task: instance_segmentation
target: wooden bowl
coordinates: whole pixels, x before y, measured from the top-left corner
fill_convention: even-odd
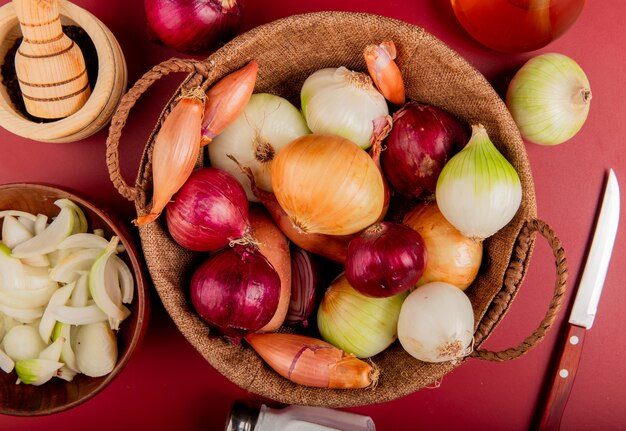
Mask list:
[[[63,25],[75,25],[84,29],[96,47],[98,62],[98,71],[96,84],[89,99],[81,109],[72,115],[56,121],[43,123],[31,121],[13,105],[4,85],[0,85],[0,126],[19,136],[42,142],[63,143],[81,140],[96,133],[108,124],[127,86],[127,68],[123,54],[118,42],[108,28],[90,12],[64,0],[60,0],[59,11]],[[21,35],[18,21],[12,2],[0,7],[0,62],[4,61],[5,55]]]
[[[130,316],[123,321],[117,334],[118,346],[118,361],[110,374],[95,378],[77,374],[71,382],[55,378],[40,386],[16,384],[17,376],[15,370],[8,374],[0,370],[0,413],[19,416],[31,416],[52,414],[74,407],[88,400],[104,389],[122,370],[131,357],[144,335],[146,329],[149,312],[149,296],[139,254],[128,232],[107,214],[83,199],[67,191],[47,185],[17,183],[13,184],[0,185],[0,210],[10,209],[27,211],[35,214],[40,213],[52,216],[58,214],[59,208],[53,202],[60,198],[69,198],[82,209],[87,218],[90,232],[97,228],[104,229],[105,238],[110,239],[112,235],[117,235],[127,251],[117,255],[124,260],[134,274],[135,286],[134,298],[128,306],[131,311]],[[0,219],[0,228],[4,220]]]

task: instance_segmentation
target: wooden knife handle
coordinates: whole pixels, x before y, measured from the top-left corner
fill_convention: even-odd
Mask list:
[[[586,328],[568,323],[567,332],[558,355],[558,361],[552,372],[545,398],[541,407],[538,425],[538,430],[545,431],[559,430],[561,420],[574,380],[580,359],[581,355]]]

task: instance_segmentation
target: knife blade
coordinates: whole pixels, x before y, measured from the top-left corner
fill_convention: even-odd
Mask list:
[[[619,223],[620,205],[619,185],[614,170],[610,169],[594,234],[565,332],[565,337],[561,340],[561,346],[540,411],[538,429],[544,431],[559,429],[562,416],[571,391],[582,352],[583,343],[586,332],[592,327],[594,321],[607,272]]]

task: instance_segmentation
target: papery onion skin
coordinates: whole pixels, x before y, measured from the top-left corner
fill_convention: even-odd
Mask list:
[[[293,244],[290,248],[292,282],[291,287],[291,295],[288,310],[285,319],[285,323],[290,325],[299,324],[306,328],[309,324],[309,318],[320,302],[323,293],[322,290],[324,279],[320,262],[315,255]]]
[[[259,250],[267,259],[274,268],[279,276],[281,282],[279,303],[271,320],[258,331],[260,332],[272,332],[278,330],[284,321],[289,308],[292,281],[291,272],[291,261],[289,244],[285,236],[275,224],[266,209],[262,205],[254,204],[249,210],[249,219],[252,230],[251,234],[258,243]]]
[[[498,150],[492,142],[484,126],[479,124],[472,126],[472,136],[464,149],[458,153],[444,166],[437,183],[436,196],[437,204],[443,216],[465,236],[479,240],[483,240],[495,234],[512,220],[521,205],[522,193],[521,181],[514,167]]]
[[[228,172],[212,167],[196,169],[166,207],[166,216],[168,230],[174,240],[180,245],[192,251],[215,251],[228,245],[231,241],[245,237],[249,233],[250,227],[248,216],[248,203],[244,189],[238,181]]]
[[[360,358],[365,358],[373,356],[381,352],[391,345],[397,339],[397,323],[402,304],[407,294],[406,292],[382,298],[367,297],[356,291],[349,283],[343,274],[334,280],[326,291],[318,309],[317,318],[318,328],[323,339],[337,347]]]
[[[243,10],[243,0],[144,0],[144,7],[148,24],[148,30],[152,37],[167,46],[183,53],[207,53],[216,48],[236,35],[241,25]]]
[[[241,164],[249,167],[254,175],[257,186],[266,191],[272,191],[270,174],[273,159],[285,146],[295,139],[307,134],[311,133],[300,111],[287,100],[275,95],[264,93],[258,93],[252,95],[243,112],[208,146],[209,156],[212,166],[226,170],[238,179],[246,191],[248,199],[252,201],[258,201],[251,190],[250,183],[247,177],[229,156],[233,156]]]
[[[348,235],[358,232],[375,222],[383,211],[385,198],[385,191],[381,173],[367,153],[350,141],[335,135],[310,134],[297,139],[284,148],[274,159],[272,170],[272,185],[276,199],[291,219],[294,226],[306,233],[319,233],[333,235]]]
[[[578,133],[586,121],[589,112],[592,95],[588,78],[581,67],[571,58],[559,53],[545,53],[532,58],[519,69],[508,86],[506,97],[506,104],[524,139],[539,145],[556,145],[566,142]]]
[[[472,349],[474,325],[474,315],[471,302],[465,293],[451,284],[439,282],[433,282],[420,287],[409,294],[402,305],[398,321],[398,338],[403,348],[412,356],[421,361],[438,363],[448,361],[456,361],[468,355]]]
[[[393,115],[393,127],[385,142],[387,149],[382,154],[382,165],[385,176],[395,191],[407,196],[420,197],[426,192],[434,192],[439,174],[450,157],[460,150],[467,142],[469,135],[465,126],[461,121],[443,109],[434,106],[416,102],[409,102]]]
[[[214,327],[229,340],[237,342],[246,334],[257,331],[270,321],[278,305],[280,294],[280,279],[275,269],[256,247],[248,245],[238,245],[221,250],[211,256],[196,269],[191,279],[190,294],[192,304],[198,315],[210,325]]]
[[[416,284],[417,286],[436,281],[450,283],[463,290],[470,286],[477,276],[481,265],[483,253],[483,242],[475,240],[464,235],[448,222],[439,209],[435,201],[429,201],[415,206],[404,215],[403,223],[413,229],[420,234],[424,242],[428,255],[428,259],[422,276]]]
[[[389,112],[385,98],[374,86],[370,77],[364,73],[349,70],[345,67],[321,69],[315,72],[306,79],[301,89],[301,108],[309,127],[314,133],[335,134],[352,141],[365,150],[370,146],[373,129],[372,122],[378,118],[387,116]]]
[[[423,274],[427,260],[427,252],[421,235],[410,227],[401,224],[389,222],[380,222],[369,227],[350,242],[345,267],[345,274],[348,281],[353,288],[365,296],[382,298],[391,296],[405,291],[413,287]]]

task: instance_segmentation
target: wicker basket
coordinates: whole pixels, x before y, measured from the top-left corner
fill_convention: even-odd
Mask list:
[[[123,196],[135,202],[138,214],[145,213],[150,200],[151,178],[151,153],[155,135],[171,108],[177,91],[167,105],[146,145],[135,186],[128,186],[120,175],[118,145],[130,109],[141,94],[159,78],[172,72],[189,73],[181,87],[210,85],[226,74],[240,68],[253,58],[259,62],[259,72],[255,91],[278,94],[297,103],[300,87],[307,76],[319,68],[345,66],[351,69],[366,71],[362,51],[367,44],[393,39],[398,49],[398,63],[405,79],[407,94],[411,99],[439,106],[471,123],[480,122],[485,125],[495,144],[519,172],[523,189],[522,205],[514,219],[503,229],[485,242],[483,265],[477,279],[467,291],[473,305],[476,320],[475,343],[472,357],[493,360],[505,360],[520,356],[542,339],[556,317],[564,295],[567,273],[563,249],[548,225],[536,219],[536,203],[531,172],[522,139],[503,102],[482,75],[456,53],[423,29],[395,20],[362,13],[322,12],[289,17],[256,28],[236,38],[204,61],[172,59],[158,65],[144,75],[124,97],[113,119],[107,144],[107,163],[113,182]],[[151,277],[165,307],[181,332],[209,363],[230,380],[246,390],[284,403],[341,407],[370,404],[396,399],[433,383],[462,363],[427,364],[413,359],[397,343],[372,359],[382,372],[376,390],[333,390],[304,387],[291,383],[266,366],[247,344],[231,345],[216,337],[209,337],[209,328],[191,308],[187,293],[191,273],[198,263],[199,255],[184,250],[173,242],[161,220],[140,228],[140,236]],[[546,237],[554,251],[557,273],[554,296],[544,319],[536,331],[517,347],[501,352],[484,352],[480,347],[496,327],[507,311],[520,287],[531,255],[536,232]],[[205,163],[202,155],[198,164]]]

